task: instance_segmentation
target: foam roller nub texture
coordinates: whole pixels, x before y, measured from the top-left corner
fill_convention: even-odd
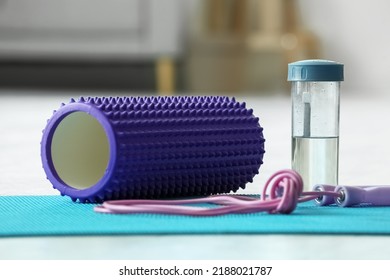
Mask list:
[[[114,199],[125,199],[182,197],[226,193],[243,188],[257,174],[263,159],[264,149],[263,132],[258,118],[253,115],[252,109],[247,109],[245,103],[236,102],[234,98],[224,97],[183,97],[90,97],[77,100],[71,99],[70,103],[62,105],[49,120],[43,134],[41,145],[41,155],[44,170],[53,187],[62,194],[83,202],[98,202]]]

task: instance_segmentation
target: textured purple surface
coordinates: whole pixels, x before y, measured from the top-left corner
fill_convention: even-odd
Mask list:
[[[110,199],[179,197],[225,193],[243,188],[257,174],[263,159],[264,147],[263,129],[259,126],[259,119],[253,115],[253,111],[246,108],[245,103],[240,103],[229,97],[184,97],[111,97],[81,98],[77,101],[72,99],[69,104],[63,104],[50,118],[44,131],[41,146],[41,154],[43,166],[49,180],[60,193],[82,202],[99,202]],[[96,118],[104,128],[110,144],[110,159],[104,176],[96,185],[84,190],[78,190],[67,185],[58,177],[51,161],[50,146],[55,129],[64,117],[73,112],[87,112]]]

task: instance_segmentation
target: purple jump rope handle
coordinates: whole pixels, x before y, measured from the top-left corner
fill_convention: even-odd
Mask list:
[[[324,194],[318,197],[314,200],[317,205],[322,206],[330,205],[335,203],[335,196],[333,195],[328,195]],[[335,192],[336,187],[331,185],[316,185],[313,187],[313,191],[326,192]]]
[[[156,97],[82,97],[77,101],[72,99],[69,104],[62,104],[49,120],[43,134],[41,145],[41,155],[43,167],[50,182],[62,194],[83,202],[99,202],[115,199],[149,199],[206,195],[237,191],[253,180],[263,162],[264,146],[263,130],[259,123],[259,119],[253,115],[253,109],[246,109],[246,104],[237,102],[234,98],[213,96],[201,97],[186,96],[170,97]],[[103,128],[109,145],[109,156],[108,163],[101,178],[95,183],[86,187],[76,187],[71,182],[72,178],[66,180],[60,176],[52,156],[52,144],[57,127],[74,112],[83,112],[97,120]],[[76,133],[68,129],[67,137],[74,137]],[[78,170],[73,170],[75,178],[77,181]],[[93,149],[87,145],[85,149]],[[100,147],[95,147],[98,153]]]
[[[369,204],[373,206],[390,206],[390,186],[359,186],[361,187],[355,186],[337,186],[335,190],[341,195],[336,199],[336,203],[340,206],[345,207],[361,204]]]
[[[369,204],[373,206],[390,206],[390,186],[341,186],[323,185],[319,184],[314,186],[313,191],[328,192],[332,192],[338,195],[327,195],[325,194],[315,199],[317,205],[324,206],[332,204],[336,204],[342,207],[346,207],[361,204]]]

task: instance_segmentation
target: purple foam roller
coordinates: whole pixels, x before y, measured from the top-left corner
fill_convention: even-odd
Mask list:
[[[94,97],[81,98],[62,105],[49,120],[43,134],[41,145],[41,156],[44,170],[53,187],[62,194],[83,202],[98,202],[114,199],[125,199],[183,197],[226,193],[243,188],[257,174],[262,163],[264,148],[263,130],[251,109],[247,109],[245,104],[228,97],[182,97]]]

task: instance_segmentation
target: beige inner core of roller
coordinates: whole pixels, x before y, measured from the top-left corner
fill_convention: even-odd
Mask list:
[[[107,136],[102,126],[97,119],[84,112],[74,112],[65,117],[58,125],[55,131],[52,139],[51,152],[52,161],[56,172],[62,181],[66,184],[76,189],[86,189],[94,185],[103,177],[109,161],[109,145]]]

